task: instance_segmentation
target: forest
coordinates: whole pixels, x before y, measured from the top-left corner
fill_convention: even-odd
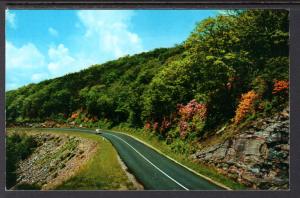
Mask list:
[[[50,120],[60,123],[74,123],[84,127],[111,128],[117,126],[140,129],[155,135],[169,144],[176,140],[186,143],[200,140],[205,137],[215,133],[223,124],[240,125],[249,120],[267,116],[280,111],[288,105],[289,96],[289,12],[285,10],[236,10],[200,21],[185,41],[171,48],[160,48],[155,50],[121,58],[101,64],[95,64],[86,69],[60,77],[24,86],[16,90],[6,91],[6,126],[20,125],[26,123],[39,123]]]

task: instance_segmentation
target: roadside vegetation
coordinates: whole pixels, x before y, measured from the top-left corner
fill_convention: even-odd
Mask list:
[[[98,142],[98,147],[96,152],[90,160],[85,164],[81,167],[77,174],[66,181],[61,185],[55,188],[57,190],[100,190],[135,190],[133,183],[129,181],[117,158],[118,155],[116,151],[113,147],[110,142],[97,135],[93,134],[84,133],[76,132],[63,132],[58,130],[54,133],[63,133],[90,139],[94,140]]]
[[[129,128],[121,127],[116,127],[112,129],[111,130],[111,131],[123,133],[127,134],[134,137],[143,142],[151,146],[157,150],[164,155],[170,157],[178,162],[183,165],[201,174],[210,178],[214,181],[218,182],[234,190],[241,189],[247,189],[247,187],[234,181],[223,175],[218,173],[214,168],[210,167],[207,166],[191,159],[188,153],[189,152],[174,152],[174,151],[166,142],[161,140],[154,134],[150,135],[146,132],[142,130],[138,130]]]
[[[256,119],[269,116],[284,109],[289,103],[289,31],[288,10],[235,10],[212,18],[208,18],[198,23],[187,39],[182,43],[171,48],[163,48],[131,56],[125,57],[99,65],[94,65],[82,71],[36,84],[31,84],[6,93],[6,110],[7,126],[20,126],[28,124],[53,122],[70,127],[80,126],[89,128],[116,129],[123,131],[135,131],[130,133],[153,145],[180,162],[233,188],[241,188],[238,184],[232,183],[208,168],[192,162],[189,158],[209,138],[219,134],[224,138],[234,134],[242,127]],[[84,185],[85,181],[73,178],[69,185]],[[87,173],[86,178],[93,177],[95,173]],[[68,188],[68,183],[63,186]],[[77,186],[82,189],[86,187]],[[94,165],[90,165],[92,170]]]
[[[18,168],[18,164],[21,160],[25,160],[34,150],[37,146],[35,138],[35,134],[40,134],[40,133],[72,136],[91,140],[96,142],[96,152],[92,153],[87,162],[77,164],[80,165],[79,169],[76,168],[76,173],[71,173],[72,176],[63,181],[58,185],[51,185],[50,190],[103,190],[107,189],[112,190],[124,190],[128,189],[132,190],[136,189],[133,183],[128,178],[125,172],[122,168],[118,160],[117,153],[111,144],[111,143],[96,135],[78,132],[54,130],[56,131],[33,129],[19,129],[18,127],[17,132],[7,135],[7,148],[9,148],[7,154],[7,178],[7,190],[16,184],[17,173],[15,172]],[[41,189],[41,186],[36,184],[30,184],[22,183],[15,186],[15,189],[23,190],[30,189]],[[65,153],[60,150],[62,150],[73,145],[72,141],[70,144],[68,142],[60,148],[56,153],[58,157]],[[51,155],[48,160],[56,157]],[[45,158],[45,156],[40,156],[41,160]],[[18,160],[13,161],[17,155]],[[14,148],[14,152],[10,151]],[[11,170],[13,166],[15,170]],[[43,165],[48,164],[44,162]]]
[[[22,134],[17,133],[13,133],[11,134],[6,136],[6,188],[8,189],[15,185],[16,184],[18,163],[22,160],[26,159],[35,149],[38,146],[36,141],[35,141],[33,137]]]

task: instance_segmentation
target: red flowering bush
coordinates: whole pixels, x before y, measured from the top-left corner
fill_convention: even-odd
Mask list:
[[[178,113],[180,116],[179,128],[179,132],[181,137],[184,138],[189,130],[199,130],[199,132],[202,128],[198,126],[203,126],[203,123],[206,118],[207,112],[207,108],[205,104],[198,103],[195,99],[193,99],[186,105],[179,104],[178,107]],[[191,122],[191,124],[188,123]]]
[[[154,122],[153,127],[153,129],[156,133],[158,130],[159,126],[158,122]]]
[[[198,116],[203,119],[207,116],[206,115],[207,109],[205,105],[200,103],[197,103],[195,99],[193,99],[186,105],[185,106],[181,104],[178,105],[178,113],[181,117],[182,120],[189,120],[193,118],[193,116],[197,115]]]
[[[171,122],[165,117],[164,117],[161,124],[160,131],[162,133],[166,131],[166,130],[170,128],[171,124]]]
[[[151,123],[150,121],[146,121],[145,126],[144,124],[144,128],[146,131],[150,131],[152,130],[156,132],[160,132],[162,134],[166,132],[171,126],[171,121],[165,117],[164,117],[160,125],[159,122],[154,122],[151,128]]]
[[[144,129],[148,131],[151,129],[151,123],[148,121],[147,121],[144,126]]]
[[[179,133],[181,138],[184,138],[186,136],[188,128],[188,123],[185,121],[181,120],[179,123]]]

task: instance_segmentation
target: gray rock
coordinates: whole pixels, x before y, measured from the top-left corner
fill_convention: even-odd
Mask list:
[[[253,125],[247,129],[243,129],[241,132],[225,142],[208,147],[195,152],[191,157],[201,162],[219,169],[222,173],[235,180],[255,189],[287,189],[289,186],[289,143],[289,110],[285,110],[281,113],[273,116],[273,117],[255,120]]]

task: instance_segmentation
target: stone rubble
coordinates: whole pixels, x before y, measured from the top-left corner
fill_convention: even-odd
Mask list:
[[[42,190],[53,189],[53,188],[72,176],[80,166],[82,164],[87,160],[93,151],[96,147],[96,143],[92,141],[77,137],[64,135],[44,134],[41,133],[37,134],[32,134],[40,146],[32,153],[30,157],[24,160],[19,163],[17,183],[17,185],[21,184],[25,184],[36,185],[40,186]]]

